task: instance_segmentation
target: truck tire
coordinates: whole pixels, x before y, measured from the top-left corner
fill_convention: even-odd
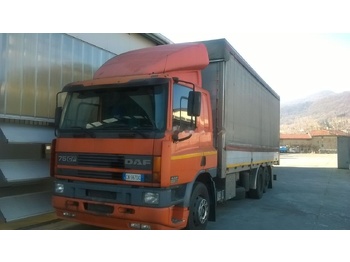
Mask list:
[[[263,170],[264,185],[263,189],[263,193],[265,193],[266,192],[270,182],[270,176],[268,170],[268,168],[266,167],[264,167]]]
[[[261,199],[263,195],[265,183],[264,180],[264,176],[262,171],[261,173],[261,169],[260,169],[257,175],[256,189],[250,189],[249,192],[249,197],[252,198],[257,199]]]
[[[268,171],[269,181],[268,188],[271,188],[269,189],[273,188],[272,175],[272,167],[270,166],[267,167]]]
[[[192,193],[190,201],[189,211],[189,215],[187,224],[186,229],[193,230],[203,230],[206,228],[208,221],[210,209],[210,203],[208,189],[203,183],[199,182],[195,182]]]

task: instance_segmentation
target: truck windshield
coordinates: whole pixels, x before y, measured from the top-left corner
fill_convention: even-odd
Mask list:
[[[156,85],[120,87],[105,87],[101,86],[95,89],[81,90],[68,92],[64,106],[59,128],[60,131],[64,131],[73,130],[84,133],[96,133],[102,131],[108,131],[125,130],[130,131],[135,130],[142,131],[165,131],[166,125],[167,85]]]

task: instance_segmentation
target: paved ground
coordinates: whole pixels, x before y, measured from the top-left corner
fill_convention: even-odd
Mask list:
[[[274,168],[274,172],[277,176],[277,180],[272,182],[274,182],[273,189],[269,189],[260,200],[251,199],[237,200],[229,201],[219,206],[217,212],[217,221],[209,223],[208,230],[245,230],[335,230],[350,229],[350,170],[337,169],[337,154],[324,155],[314,154],[281,154],[281,165]]]
[[[277,176],[273,189],[269,189],[261,200],[249,199],[229,201],[219,206],[217,212],[217,221],[209,223],[207,231],[200,232],[188,231],[179,233],[162,231],[149,234],[137,230],[137,235],[128,231],[122,231],[117,234],[109,230],[100,231],[92,237],[91,232],[73,231],[58,233],[63,229],[84,230],[101,229],[95,227],[64,221],[56,221],[54,214],[33,218],[29,221],[18,221],[14,223],[9,223],[1,229],[35,229],[58,230],[44,235],[37,231],[33,234],[13,235],[15,231],[2,232],[2,249],[5,253],[4,257],[13,257],[20,246],[20,252],[27,256],[33,254],[38,259],[37,252],[32,253],[40,246],[54,253],[57,246],[75,247],[63,251],[70,256],[79,259],[100,259],[105,250],[112,249],[116,246],[123,246],[123,251],[132,254],[138,259],[144,259],[157,242],[158,249],[169,249],[169,243],[177,243],[178,249],[187,254],[195,254],[196,259],[214,260],[231,258],[241,260],[260,260],[265,258],[271,261],[295,261],[299,260],[316,261],[327,261],[344,260],[348,255],[348,231],[350,227],[350,170],[343,170],[337,169],[337,155],[312,155],[286,154],[281,156],[281,165],[274,168],[274,172]],[[99,236],[103,241],[95,241],[93,251],[77,255],[76,248],[83,249],[91,244],[92,239],[98,239]],[[204,246],[211,247],[213,252],[205,252]],[[30,226],[35,221],[41,226]],[[305,230],[300,232],[294,230]],[[149,258],[154,260],[154,256]]]
[[[260,200],[252,199],[232,200],[218,206],[217,211],[217,221],[208,223],[208,230],[346,230],[350,229],[350,170],[337,169],[337,154],[281,154],[281,165],[275,167],[273,173],[277,176],[277,180],[273,181],[273,188],[268,190]],[[0,225],[0,229],[33,229],[54,230],[69,229],[82,230],[101,229],[96,227],[58,220],[53,213],[46,215]]]

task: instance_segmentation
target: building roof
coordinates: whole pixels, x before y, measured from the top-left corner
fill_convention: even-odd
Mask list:
[[[311,137],[326,136],[350,136],[350,134],[339,130],[314,130],[309,133],[303,134],[280,134],[280,139],[289,140],[305,140],[313,138]]]
[[[312,138],[310,134],[280,134],[280,139],[289,140],[308,140]]]
[[[169,39],[163,35],[159,33],[141,33],[139,34],[146,38],[152,41],[158,45],[173,44],[173,42]]]

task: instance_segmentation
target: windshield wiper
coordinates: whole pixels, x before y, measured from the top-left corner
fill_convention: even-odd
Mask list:
[[[148,138],[149,136],[146,134],[142,132],[137,128],[140,128],[136,126],[131,128],[128,130],[136,133],[140,135],[144,138]]]
[[[91,138],[95,138],[97,136],[92,132],[91,132],[88,130],[80,126],[73,126],[69,128],[72,129],[78,129],[82,131],[86,134],[90,136]],[[74,133],[76,134],[74,135],[80,135],[78,134]]]

